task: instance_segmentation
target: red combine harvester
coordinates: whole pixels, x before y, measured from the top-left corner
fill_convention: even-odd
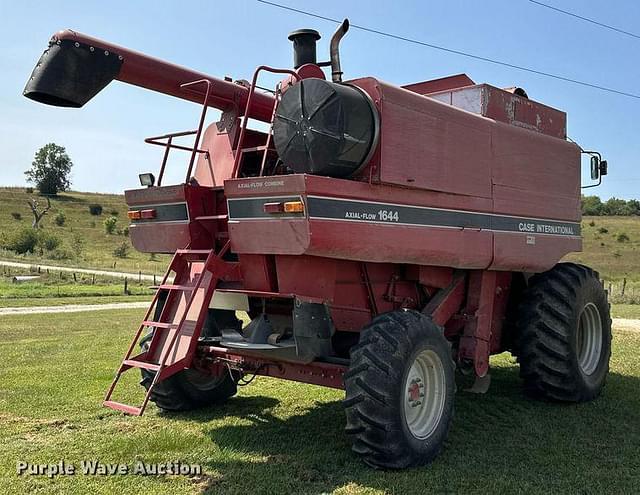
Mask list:
[[[585,152],[566,138],[566,114],[529,99],[523,89],[502,90],[461,75],[399,87],[368,77],[342,82],[338,43],[349,27],[346,20],[331,38],[331,62],[316,62],[316,30],[293,31],[294,69],[257,68],[252,82],[221,80],[68,30],[55,33],[26,86],[24,96],[49,105],[81,107],[114,79],[202,104],[198,129],[150,138],[146,142],[165,147],[157,184],[152,173],[139,176],[144,188],[126,191],[132,244],[142,252],[175,254],[108,392],[103,405],[129,414],[141,415],[150,399],[164,410],[175,411],[216,404],[234,395],[242,376],[261,375],[345,389],[346,431],[353,439],[353,450],[373,467],[400,468],[429,462],[440,452],[453,416],[456,370],[475,379],[472,391],[487,391],[490,355],[510,350],[518,359],[525,389],[537,397],[578,403],[596,398],[605,383],[610,357],[611,325],[607,296],[594,270],[559,260],[568,253],[581,250],[580,220],[581,152],[590,154],[593,181],[606,173],[606,164],[597,152]],[[140,368],[146,394],[139,408],[111,399],[122,373]],[[189,161],[184,183],[172,186],[161,183],[170,150],[188,151]],[[271,92],[258,88],[258,76],[267,71],[282,79]],[[222,110],[220,120],[205,128],[208,106]],[[194,146],[178,144],[178,138],[192,135]],[[251,119],[267,124],[261,132],[248,124]],[[240,310],[251,319],[246,325],[235,315]],[[326,80],[323,67],[330,67],[331,81]]]

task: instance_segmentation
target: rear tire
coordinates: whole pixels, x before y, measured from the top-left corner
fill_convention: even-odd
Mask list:
[[[611,348],[611,321],[607,295],[600,282],[597,273],[588,267],[571,263],[560,263],[547,272],[533,276],[520,304],[517,332],[518,359],[520,363],[520,374],[524,381],[525,391],[536,397],[562,401],[581,402],[592,400],[599,395],[604,385],[608,371]]]
[[[229,371],[217,376],[204,373],[194,369],[185,369],[157,383],[151,391],[150,398],[160,409],[167,411],[183,411],[206,407],[222,403],[237,393],[237,384],[238,376]],[[221,310],[211,310],[202,330],[203,337],[210,337],[219,334],[218,326],[225,325],[234,325],[238,323],[233,312]],[[151,385],[155,376],[155,372],[142,369],[140,383],[147,391]],[[153,330],[140,340],[140,345],[142,352],[146,352],[153,336]]]
[[[455,388],[454,365],[449,344],[444,337],[441,329],[426,316],[415,311],[395,311],[377,316],[362,332],[360,342],[351,348],[351,364],[344,376],[346,395],[344,403],[347,419],[346,433],[353,438],[352,450],[372,467],[397,469],[430,463],[440,452],[447,435],[453,415]]]

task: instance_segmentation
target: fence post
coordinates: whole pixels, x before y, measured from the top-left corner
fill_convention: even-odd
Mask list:
[[[621,296],[624,296],[626,287],[627,279],[625,278],[627,277],[623,278],[622,290],[621,291]]]
[[[141,270],[139,270],[139,283],[141,283]]]
[[[127,295],[128,293],[128,280],[126,276],[124,279],[124,295]]]

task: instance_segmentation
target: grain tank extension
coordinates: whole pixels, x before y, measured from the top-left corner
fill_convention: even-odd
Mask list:
[[[502,89],[474,82],[464,74],[397,87],[370,76],[344,81],[338,46],[349,27],[346,20],[332,37],[330,61],[317,61],[318,32],[306,28],[290,34],[294,49],[294,68],[258,67],[251,81],[216,78],[69,30],[55,33],[24,89],[24,96],[51,106],[82,107],[115,79],[201,105],[200,118],[195,129],[148,138],[145,142],[162,148],[160,172],[140,175],[142,187],[126,191],[131,241],[139,251],[174,255],[109,389],[103,405],[129,414],[141,415],[150,400],[166,411],[216,406],[233,395],[249,376],[261,375],[345,389],[346,432],[352,439],[354,453],[374,467],[401,468],[430,462],[441,450],[452,420],[456,373],[470,381],[471,391],[486,392],[490,382],[489,356],[509,350],[518,358],[525,391],[532,396],[577,403],[597,398],[604,384],[610,356],[611,322],[606,294],[593,269],[559,260],[582,247],[580,228],[581,154],[591,154],[591,179],[599,182],[607,167],[597,152],[586,152],[566,139],[566,114],[530,99],[522,88]],[[139,368],[145,393],[139,406],[127,405],[118,385],[122,373]],[[170,153],[183,153],[187,167],[183,183],[163,183]],[[271,90],[262,89],[259,78],[266,72],[279,75],[280,82]],[[208,108],[221,110],[218,121],[207,124]]]

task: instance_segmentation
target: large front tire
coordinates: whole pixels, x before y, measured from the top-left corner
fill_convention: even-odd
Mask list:
[[[520,305],[517,326],[517,348],[520,371],[526,391],[533,396],[560,401],[581,402],[591,400],[599,395],[604,385],[608,371],[611,348],[611,320],[607,295],[600,282],[597,273],[588,267],[571,263],[560,263],[549,271],[532,277]]]
[[[398,469],[430,463],[439,453],[447,436],[453,414],[455,387],[454,366],[450,348],[440,328],[424,315],[415,311],[395,311],[377,316],[362,332],[360,342],[351,349],[351,365],[344,377],[346,393],[345,405],[347,420],[346,432],[353,438],[352,450],[372,467]]]

